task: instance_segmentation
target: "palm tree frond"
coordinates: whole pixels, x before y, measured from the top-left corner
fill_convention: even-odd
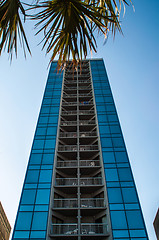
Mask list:
[[[37,32],[37,34],[43,31],[44,35],[43,42],[44,40],[43,48],[46,47],[46,53],[53,52],[51,59],[51,62],[58,54],[59,65],[66,62],[66,58],[68,60],[71,54],[74,63],[79,61],[86,57],[88,53],[88,50],[97,52],[96,33],[101,33],[105,36],[110,28],[114,33],[118,29],[121,33],[121,29],[119,21],[119,11],[116,9],[116,13],[113,6],[117,9],[117,6],[111,4],[116,0],[97,0],[97,3],[93,0],[84,1],[78,0],[49,0],[35,5],[30,8],[35,9],[39,12],[33,16],[33,19],[38,21],[35,26],[40,28]],[[127,0],[123,0],[124,2]]]
[[[20,44],[21,44],[24,51],[24,54],[26,58],[26,54],[25,47],[26,47],[30,54],[32,54],[31,53],[28,42],[26,36],[19,13],[21,11],[25,22],[25,11],[20,1],[18,0],[3,0],[0,4],[0,56],[1,54],[3,49],[7,48],[7,51],[10,55],[11,60],[12,58],[13,52],[14,50],[17,57],[17,53],[18,37],[19,37]]]
[[[23,5],[19,0],[0,0],[0,55],[5,48],[12,58],[13,53],[14,51],[17,57],[18,40],[22,48],[26,57],[26,49],[31,53],[21,19],[20,14],[24,17],[24,21],[29,16],[34,20],[36,20],[35,28],[37,28],[36,35],[43,32],[43,37],[41,41],[43,44],[42,49],[46,48],[46,53],[52,52],[51,61],[58,57],[59,67],[63,67],[66,61],[71,57],[74,65],[75,65],[84,58],[85,59],[90,51],[97,52],[97,43],[96,38],[98,34],[102,34],[106,40],[109,32],[112,32],[114,36],[117,31],[122,32],[120,21],[120,14],[125,9],[125,5],[132,4],[131,0],[33,0],[33,4],[24,3]],[[31,15],[26,15],[26,12],[23,6],[24,4],[28,7],[31,12]],[[35,10],[37,11],[33,16],[32,12]]]

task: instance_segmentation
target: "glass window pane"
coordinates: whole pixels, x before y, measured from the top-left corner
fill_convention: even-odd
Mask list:
[[[47,220],[47,212],[34,212],[33,220],[32,225],[32,230],[46,230]]]
[[[99,80],[98,82],[95,82],[94,85],[95,88],[101,88],[101,84]]]
[[[118,120],[117,115],[116,114],[112,115],[108,114],[107,117],[108,117],[108,121],[111,122],[117,122]]]
[[[113,232],[113,236],[117,238],[121,238],[120,239],[122,238],[129,237],[129,235],[128,230],[114,230]]]
[[[113,98],[110,96],[105,96],[104,99],[106,103],[113,103]],[[102,88],[104,85],[105,84],[102,84]],[[104,92],[104,91],[103,90],[103,92]]]
[[[46,115],[45,117],[41,116],[39,119],[39,123],[42,124],[44,124],[48,122],[48,117]]]
[[[22,199],[21,200],[21,204],[34,204],[35,198],[36,190],[32,189],[25,189],[27,190],[23,190]]]
[[[48,211],[49,207],[49,205],[35,205],[34,211],[39,211],[37,212],[42,211]]]
[[[45,148],[55,148],[55,145],[56,139],[46,139],[45,142]]]
[[[111,138],[109,138],[101,137],[101,142],[102,148],[112,147],[112,143]]]
[[[34,140],[33,147],[33,149],[42,149],[44,145],[44,140]]]
[[[20,239],[18,238],[23,239],[28,239],[29,237],[29,231],[15,231],[14,234],[14,238],[17,238]]]
[[[42,164],[41,169],[45,169],[44,170],[46,169],[49,170],[53,169],[53,166],[51,165],[43,165]]]
[[[102,93],[102,89],[94,89],[95,95],[101,95]]]
[[[136,210],[140,209],[139,204],[137,203],[125,203],[125,209],[127,210],[131,210],[135,209]]]
[[[42,128],[38,127],[36,131],[36,136],[44,136],[46,133],[46,127],[40,127]]]
[[[31,154],[30,159],[30,164],[41,164],[41,160],[42,154]]]
[[[111,133],[121,133],[119,125],[110,125],[110,129]]]
[[[132,181],[133,179],[132,180],[132,175],[130,169],[128,168],[120,168],[118,169],[119,177],[120,181]]]
[[[34,210],[33,209],[34,205],[21,205],[20,207],[20,211],[26,212],[25,211],[27,212],[30,211],[30,212]]]
[[[124,204],[118,204],[112,203],[114,204],[109,204],[109,207],[111,211],[114,210],[124,210]]]
[[[119,162],[128,162],[128,160],[126,152],[115,152],[116,161]]]
[[[108,181],[119,181],[117,171],[116,169],[105,169],[106,179]]]
[[[38,189],[37,192],[36,200],[36,204],[49,204],[50,190],[48,189]]]
[[[109,104],[111,105],[106,105],[106,110],[111,112],[115,112],[115,106],[112,104],[113,105]]]
[[[107,191],[108,189],[108,193],[109,203],[122,203],[123,202],[120,188],[108,188]]]
[[[37,183],[25,183],[24,188],[27,189],[36,189],[37,187]]]
[[[134,187],[134,182],[120,182],[121,187]]]
[[[55,116],[50,116],[49,119],[49,124],[56,124],[58,120],[58,119],[57,115],[53,115]]]
[[[50,190],[51,184],[52,183],[39,183],[38,186],[39,190],[40,188],[43,189],[48,189],[49,188]]]
[[[53,154],[43,154],[42,164],[53,164],[54,156]]]
[[[110,133],[109,126],[105,125],[101,125],[99,122],[99,127],[100,135],[107,134],[109,134]]]
[[[50,107],[45,107],[43,106],[41,110],[42,115],[44,113],[49,113],[50,111]]]
[[[130,230],[130,237],[146,237],[146,233],[145,230]]]
[[[104,152],[103,150],[103,162],[106,163],[115,163],[115,159],[114,154],[113,152]]]
[[[48,127],[47,130],[47,135],[56,135],[57,129],[56,125],[55,127]]]
[[[119,182],[107,182],[107,186],[110,187],[120,187],[120,186]]]
[[[106,110],[104,105],[97,105],[97,111],[101,112],[105,112]],[[99,116],[98,115],[98,117],[99,117]]]
[[[47,98],[45,97],[49,97],[49,99],[52,95],[52,92],[45,91],[44,97]]]
[[[46,234],[46,231],[31,231],[31,236],[29,237],[38,239],[45,238]]]
[[[59,107],[57,107],[53,106],[52,108],[51,106],[51,110],[50,113],[54,114],[54,113],[58,114],[59,110]]]
[[[125,203],[134,203],[138,202],[137,196],[136,192],[134,188],[122,188],[123,198]]]
[[[99,115],[98,113],[98,122],[101,123],[107,123],[108,120],[107,119],[106,115],[102,114],[104,115]]]
[[[52,170],[42,170],[40,171],[40,175],[39,182],[41,183],[44,182],[42,183],[47,182],[51,182],[52,172]]]
[[[129,228],[132,229],[139,229],[144,228],[144,226],[142,216],[140,211],[138,210],[133,210],[131,211],[126,211],[126,214]]]
[[[43,100],[43,104],[51,104],[51,98],[46,99],[45,97]],[[51,87],[51,86],[50,85],[50,87]]]
[[[16,224],[16,230],[30,230],[31,223],[32,217],[32,212],[19,212]]]
[[[127,226],[126,219],[124,211],[111,211],[111,212],[112,228],[115,229],[127,229]]]
[[[124,142],[122,138],[114,138],[113,136],[112,140],[114,148],[115,147],[124,147]]]
[[[26,183],[33,183],[38,181],[39,171],[40,170],[28,170],[27,172],[26,179]]]
[[[40,165],[29,165],[28,169],[31,170],[33,170],[40,169]]]
[[[97,96],[95,97],[96,103],[100,103],[104,102],[104,97],[102,96]]]

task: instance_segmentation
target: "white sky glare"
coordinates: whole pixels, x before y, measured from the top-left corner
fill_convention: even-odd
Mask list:
[[[151,5],[149,0],[134,0],[135,14],[131,7],[126,9],[126,13],[124,19],[122,19],[122,26],[124,37],[118,33],[114,41],[111,36],[103,47],[103,39],[98,39],[99,45],[97,54],[93,54],[93,58],[103,58],[105,63],[123,133],[141,205],[150,240],[156,239],[153,227],[153,221],[159,205],[159,188],[158,184],[159,162],[158,158],[159,142],[158,138],[159,134],[159,111],[158,107],[159,99],[159,76],[158,72],[159,66],[159,35],[158,31],[159,27],[159,0],[151,0]],[[48,73],[49,56],[45,57],[45,52],[40,52],[41,46],[36,47],[40,39],[33,36],[35,32],[32,29],[31,22],[26,26],[33,57],[28,56],[26,61],[20,48],[18,59],[13,58],[12,65],[8,59],[8,55],[4,53],[0,58],[0,199],[12,227],[13,228],[25,174],[35,129]]]

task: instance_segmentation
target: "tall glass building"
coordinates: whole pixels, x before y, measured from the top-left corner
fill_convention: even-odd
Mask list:
[[[57,73],[56,69],[58,65],[56,61],[51,64],[50,70],[39,116],[21,197],[13,233],[12,240],[76,240],[148,240],[147,234],[127,153],[109,83],[104,64],[102,59],[84,60],[76,71],[69,62],[63,73]]]

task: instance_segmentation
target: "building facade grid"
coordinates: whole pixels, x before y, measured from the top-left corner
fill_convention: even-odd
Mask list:
[[[37,239],[42,240],[46,239],[47,224],[50,196],[52,177],[53,166],[55,147],[57,129],[59,108],[60,104],[61,96],[61,90],[63,75],[56,72],[57,63],[52,63],[49,73],[44,95],[34,138],[29,161],[25,179],[16,220],[13,234],[12,239]]]
[[[139,203],[130,165],[128,158],[127,153],[122,134],[119,121],[116,110],[108,79],[103,60],[90,60],[92,77],[94,88],[99,128],[101,143],[103,157],[107,188],[109,205],[111,215],[111,219],[113,235],[113,239],[126,239],[124,240],[133,239],[140,239],[147,240],[148,238],[145,228],[144,222]]]
[[[100,239],[127,240],[148,240],[147,234],[136,190],[134,181],[123,138],[114,102],[104,64],[102,59],[96,60],[88,60],[89,69],[93,88],[93,93],[95,104],[95,108],[97,112],[99,138],[101,145],[103,163],[104,169],[106,188],[108,199],[107,207],[108,211],[107,215],[110,220],[109,226],[110,236],[105,236],[101,234]],[[12,240],[24,240],[36,239],[40,240],[51,239],[59,239],[58,236],[50,236],[50,222],[49,218],[51,209],[50,208],[53,199],[50,200],[50,196],[53,186],[52,180],[54,164],[58,126],[60,105],[62,93],[62,86],[64,79],[64,73],[56,73],[57,62],[52,62],[50,69],[40,112],[34,139],[23,188],[14,229],[13,233]],[[99,236],[95,237],[89,235],[85,238],[80,233],[76,236],[70,233],[70,236],[63,235],[62,239],[99,239]]]

